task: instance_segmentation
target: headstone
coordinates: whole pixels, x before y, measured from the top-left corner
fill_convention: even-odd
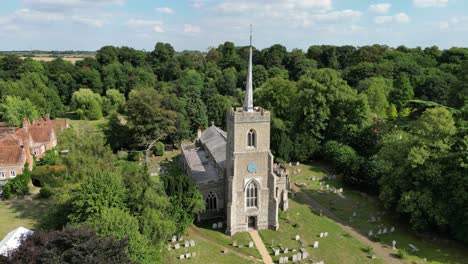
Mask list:
[[[197,256],[195,251],[194,253],[193,251],[192,255],[192,259],[193,258]]]
[[[191,255],[190,253],[186,253],[185,256],[186,259],[188,259],[192,256]]]
[[[380,228],[377,233],[377,235],[381,235],[382,234],[382,230]]]
[[[283,257],[280,257],[279,259],[279,263],[282,264],[284,263],[284,261]]]
[[[225,248],[223,251],[224,254],[227,254],[228,253],[228,249]]]
[[[295,253],[292,257],[292,262],[294,263],[298,261],[297,258],[296,254]]]
[[[178,241],[182,241],[183,240],[183,236],[179,236],[178,239]]]
[[[313,247],[314,248],[318,248],[319,246],[319,241],[315,241]]]
[[[296,163],[296,166],[299,166],[300,164],[298,160]]]
[[[168,251],[171,251],[172,249],[171,245],[168,245]]]
[[[303,242],[300,240],[298,240],[298,242],[302,248],[304,246]]]
[[[195,247],[195,241],[194,240],[190,240],[190,247]]]
[[[217,226],[218,224],[218,229],[224,228],[223,227],[223,222],[218,222]]]
[[[355,217],[356,217],[357,213],[355,212],[354,211],[352,216]]]
[[[396,244],[396,242],[394,239],[392,242],[392,249],[395,250],[396,250],[396,246],[395,248]]]
[[[387,232],[387,228],[384,228],[382,232],[382,234],[386,234]]]
[[[171,242],[176,242],[177,240],[177,236],[173,235],[175,236],[172,236]]]
[[[373,236],[373,230],[369,230],[368,235],[369,237]]]
[[[180,255],[180,259],[185,259],[185,255]]]
[[[289,253],[289,249],[287,248],[285,248],[283,252],[285,254]]]
[[[237,240],[234,240],[232,244],[233,247],[237,247]]]
[[[280,250],[279,249],[275,249],[274,252],[274,256],[278,256],[280,254]]]
[[[328,232],[325,232],[324,235],[324,237],[328,237]]]
[[[373,215],[370,219],[370,222],[375,222],[376,220],[374,216]]]
[[[395,227],[391,227],[390,232],[394,233],[393,232],[395,231]]]
[[[298,261],[302,260],[302,254],[300,253],[295,254],[297,255],[297,259]]]
[[[336,194],[337,193],[337,189],[334,189],[334,193]]]
[[[279,244],[279,249],[280,247],[281,251],[284,251],[283,245],[281,244]]]
[[[174,249],[179,249],[180,248],[180,244],[178,243],[176,243],[174,247],[176,248]]]
[[[213,223],[212,225],[212,229],[217,229],[218,227],[217,223]]]
[[[296,235],[295,238],[296,241],[300,240],[300,236],[298,235]]]
[[[251,240],[248,245],[250,247],[248,248],[253,248],[254,244]]]
[[[306,248],[301,248],[300,250],[302,254],[302,259],[306,259],[308,256],[308,252],[304,249]]]
[[[343,193],[343,188],[340,188],[339,191],[341,193]]]
[[[289,166],[292,166],[292,162],[289,162]]]
[[[330,186],[329,185],[328,183],[326,186],[327,191],[328,190]]]
[[[289,258],[287,257],[288,256],[284,257],[284,263],[288,263],[289,262]]]
[[[302,170],[298,169],[298,173],[302,172],[300,171]]]

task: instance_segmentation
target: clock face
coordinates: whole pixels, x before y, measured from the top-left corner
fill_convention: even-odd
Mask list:
[[[256,164],[253,162],[252,162],[248,164],[247,168],[248,172],[252,173],[256,172],[257,168]]]

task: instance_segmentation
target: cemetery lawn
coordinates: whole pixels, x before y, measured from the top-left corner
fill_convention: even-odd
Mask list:
[[[397,242],[396,247],[403,249],[407,252],[404,262],[409,264],[416,263],[422,263],[423,258],[427,258],[427,262],[432,264],[445,263],[457,264],[468,263],[468,248],[454,241],[447,238],[442,238],[431,234],[421,235],[412,230],[409,226],[385,211],[377,197],[373,197],[361,192],[348,189],[343,185],[340,175],[335,179],[326,180],[323,187],[319,186],[319,181],[314,181],[308,178],[315,176],[317,179],[333,174],[333,168],[326,164],[318,162],[309,165],[290,166],[289,169],[291,175],[291,184],[300,183],[305,183],[305,186],[300,186],[300,189],[336,215],[340,219],[342,223],[350,226],[367,237],[369,230],[373,230],[375,235],[379,229],[395,227],[395,232],[377,236],[383,246],[391,248],[393,239]],[[324,190],[327,183],[331,188],[344,188],[343,198],[331,191]],[[369,220],[371,216],[380,217],[382,221],[377,221],[372,224]],[[420,250],[416,252],[412,252],[408,244],[412,244]],[[301,170],[296,174],[292,174],[292,172],[299,169]],[[356,212],[356,216],[352,218],[353,212]],[[324,259],[326,263],[328,259]]]
[[[21,226],[29,229],[33,229],[37,228],[38,222],[43,213],[48,207],[48,201],[43,199],[33,199],[29,196],[24,198],[15,198],[11,200],[5,201],[0,199],[0,240],[2,240],[8,233]]]
[[[259,231],[261,237],[274,262],[278,263],[280,257],[288,256],[290,261],[292,257],[296,252],[291,252],[291,249],[299,250],[299,244],[295,239],[295,235],[300,235],[300,239],[304,243],[304,247],[309,254],[309,258],[315,263],[323,260],[326,263],[370,263],[377,264],[386,262],[377,256],[377,259],[371,259],[371,254],[365,253],[366,245],[353,237],[334,222],[326,217],[321,217],[315,214],[308,205],[293,198],[289,198],[289,211],[281,212],[279,217],[280,223],[280,227],[278,231],[266,230]],[[284,254],[281,252],[280,256],[275,257],[270,246],[273,241],[274,248],[278,249],[281,243],[284,248],[289,248],[289,254]],[[320,232],[328,232],[328,237],[319,238]],[[313,248],[314,241],[319,241],[319,248]],[[310,263],[303,260],[301,263]]]
[[[172,250],[168,251],[166,246],[163,250],[164,254],[164,263],[198,263],[202,264],[219,263],[233,264],[246,263],[261,263],[261,256],[256,248],[248,248],[248,242],[251,241],[249,233],[239,233],[232,237],[228,236],[223,233],[223,229],[218,229],[214,230],[210,228],[207,222],[206,225],[200,226],[191,226],[188,231],[188,234],[183,236],[184,241],[192,239],[196,242],[196,247],[191,247],[185,248],[183,241],[179,242],[181,246],[180,249],[174,249],[174,243],[167,243],[172,246]],[[179,255],[187,253],[191,253],[196,252],[197,256],[189,259],[179,259]],[[241,248],[233,247],[232,243],[235,239],[238,243],[238,245],[243,245]],[[223,253],[224,248],[228,250],[228,253]]]

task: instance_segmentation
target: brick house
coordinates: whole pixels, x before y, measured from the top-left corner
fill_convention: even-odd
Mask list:
[[[64,119],[59,119],[51,120],[48,114],[45,119],[41,118],[30,123],[28,119],[23,120],[23,127],[21,128],[8,126],[6,123],[0,122],[0,195],[4,185],[9,178],[13,178],[22,173],[26,163],[28,163],[28,169],[31,170],[33,165],[33,158],[40,159],[46,151],[51,149],[57,145],[57,134],[62,130],[69,127],[68,120]]]

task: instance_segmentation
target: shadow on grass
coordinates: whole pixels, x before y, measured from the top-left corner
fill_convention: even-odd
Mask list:
[[[39,228],[40,221],[45,215],[45,214],[49,209],[49,201],[46,199],[40,199],[30,195],[29,196],[13,198],[14,199],[3,201],[14,213],[18,214],[17,217],[23,219],[30,219],[36,221],[32,228],[36,229]]]

